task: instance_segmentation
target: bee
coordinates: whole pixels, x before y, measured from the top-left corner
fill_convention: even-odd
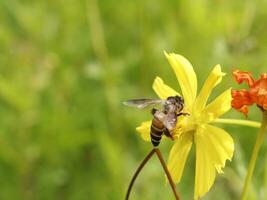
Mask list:
[[[156,147],[160,144],[160,142],[163,134],[173,140],[174,139],[173,132],[176,126],[177,122],[177,118],[182,115],[190,115],[187,113],[183,113],[182,111],[184,107],[184,100],[182,96],[181,96],[175,95],[177,96],[171,96],[166,99],[160,100],[162,99],[150,99],[146,98],[142,99],[132,99],[124,102],[124,105],[136,107],[140,109],[144,109],[150,107],[156,106],[157,105],[161,105],[162,109],[153,108],[151,109],[151,113],[153,116],[152,123],[150,129],[151,142],[155,148]]]

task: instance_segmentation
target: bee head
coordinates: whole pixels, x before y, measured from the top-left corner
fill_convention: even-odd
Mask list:
[[[167,103],[165,104],[170,105],[166,107],[171,107],[169,106],[173,107],[173,106],[175,107],[175,111],[178,112],[182,111],[182,110],[184,106],[184,100],[182,96],[175,95],[177,96],[171,96],[167,98]],[[168,108],[167,110],[169,110]]]
[[[177,96],[174,97],[176,101],[176,103],[180,104],[184,104],[184,100],[182,96],[175,95]]]

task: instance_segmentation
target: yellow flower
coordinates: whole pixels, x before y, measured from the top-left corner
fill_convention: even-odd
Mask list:
[[[193,143],[196,145],[196,157],[194,199],[198,199],[208,192],[213,184],[215,179],[216,173],[223,173],[222,169],[225,165],[226,159],[231,160],[234,152],[234,142],[230,135],[224,130],[210,124],[226,112],[231,108],[231,87],[208,104],[206,104],[213,88],[221,82],[222,78],[225,74],[221,70],[220,65],[216,65],[213,69],[205,82],[203,87],[200,91],[199,95],[197,97],[197,78],[193,68],[189,61],[185,58],[183,56],[172,53],[169,54],[165,53],[165,54],[177,77],[185,102],[185,107],[183,112],[188,112],[190,116],[179,117],[177,125],[174,134],[176,139],[169,156],[168,164],[168,168],[175,182],[178,183],[181,179],[187,157]],[[178,94],[175,90],[166,85],[161,78],[157,77],[156,78],[153,84],[153,89],[160,98],[165,99],[170,96],[174,96]],[[150,141],[150,129],[151,121],[142,122],[141,126],[137,127],[137,131],[140,132],[143,139]]]

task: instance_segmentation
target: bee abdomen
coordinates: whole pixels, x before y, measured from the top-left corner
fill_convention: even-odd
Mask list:
[[[150,131],[151,141],[153,145],[154,146],[158,146],[162,137],[163,133],[165,128],[161,121],[157,120],[159,119],[154,118],[152,121],[151,129]]]

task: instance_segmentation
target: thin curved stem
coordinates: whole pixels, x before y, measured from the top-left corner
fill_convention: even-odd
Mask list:
[[[242,193],[241,198],[242,200],[246,200],[248,191],[249,190],[249,186],[251,181],[254,169],[256,162],[258,156],[259,150],[264,140],[265,132],[267,125],[267,113],[265,112],[263,112],[263,117],[261,126],[258,134],[256,140],[251,158],[249,165],[248,170],[246,177],[245,182]]]
[[[169,172],[165,162],[163,158],[159,149],[158,148],[154,148],[157,155],[161,163],[166,174],[170,184],[173,192],[176,199],[177,200],[179,200],[179,196],[176,190],[176,188],[171,176]]]
[[[132,187],[137,177],[142,169],[145,165],[155,152],[155,151],[154,147],[148,154],[139,166],[134,175],[133,178],[132,178],[128,188],[125,200],[128,200],[129,198]]]
[[[221,118],[219,119],[215,119],[214,122],[217,123],[229,124],[242,125],[256,128],[260,128],[261,124],[261,123],[254,121],[247,120],[233,119],[225,119]]]

